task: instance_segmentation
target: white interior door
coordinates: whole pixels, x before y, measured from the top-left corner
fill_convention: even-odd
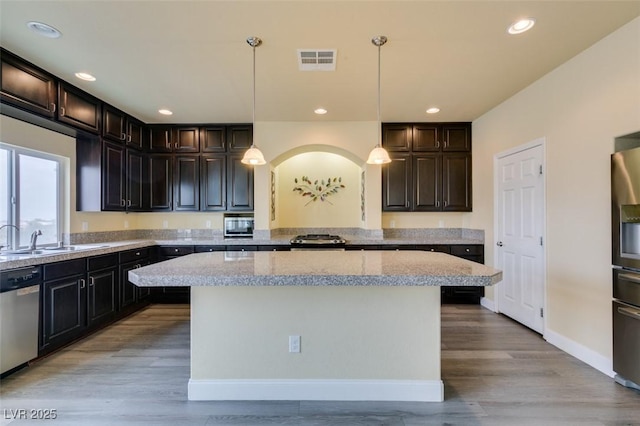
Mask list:
[[[496,268],[503,270],[503,281],[496,286],[496,299],[497,310],[530,328],[542,334],[544,330],[544,270],[545,266],[544,231],[544,140],[538,140],[526,146],[497,156],[495,169],[496,187]]]

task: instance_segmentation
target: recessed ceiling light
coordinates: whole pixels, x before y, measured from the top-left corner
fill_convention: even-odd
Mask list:
[[[39,22],[33,21],[29,21],[31,22],[27,22],[27,27],[37,34],[49,38],[57,38],[61,37],[62,33],[55,28],[47,24]]]
[[[326,109],[322,108],[318,108],[314,110],[314,113],[319,115],[323,115],[327,113],[328,111]]]
[[[426,113],[430,114],[434,114],[439,112],[440,110],[439,108],[435,107],[431,107],[426,110]]]
[[[82,72],[78,72],[74,75],[78,78],[87,81],[96,81],[96,78],[92,75],[88,73]]]
[[[526,18],[518,21],[512,24],[508,29],[508,34],[519,34],[527,31],[531,29],[535,24],[535,19],[531,18]]]
[[[170,110],[166,109],[160,109],[157,111],[161,114],[166,115],[171,115],[174,113]]]

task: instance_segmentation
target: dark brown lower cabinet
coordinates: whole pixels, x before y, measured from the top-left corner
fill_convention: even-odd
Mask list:
[[[481,299],[484,295],[484,287],[461,287],[453,286],[451,287],[441,287],[442,291],[441,297],[442,303],[462,303],[479,304]],[[450,245],[450,252],[451,255],[479,263],[484,264],[484,245]]]
[[[118,308],[118,278],[117,255],[112,255],[101,256],[100,262],[108,262],[109,266],[107,268],[96,270],[91,270],[91,264],[95,262],[96,258],[88,259],[89,271],[87,277],[87,314],[89,326],[95,326],[112,320],[116,315]]]
[[[39,347],[39,355],[44,354],[65,344],[80,336],[84,333],[87,324],[86,303],[87,292],[86,279],[86,259],[81,259],[74,260],[44,265],[43,270],[44,279],[41,295],[41,329]]]
[[[119,300],[119,309],[123,312],[134,310],[138,308],[140,304],[145,302],[150,293],[150,289],[146,287],[138,287],[129,281],[128,274],[129,271],[151,264],[151,248],[146,247],[138,249],[124,251],[119,253],[119,259],[120,263],[119,272],[120,279],[119,291],[120,295]]]
[[[154,287],[151,292],[150,299],[152,302],[165,303],[189,303],[190,299],[190,287],[180,286],[173,287]],[[158,249],[157,261],[163,261],[190,254],[195,252],[195,246],[160,246]]]

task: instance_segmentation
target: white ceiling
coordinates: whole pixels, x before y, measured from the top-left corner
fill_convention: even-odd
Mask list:
[[[386,35],[390,41],[381,49],[382,121],[471,121],[640,14],[640,1],[270,1],[98,1],[0,1],[0,43],[5,48],[146,122],[200,123],[209,122],[252,122],[252,52],[245,38],[258,35],[264,44],[256,49],[256,121],[376,121],[377,49],[370,41],[373,36]],[[336,72],[298,72],[296,50],[300,48],[337,48]],[[47,39],[30,32],[25,23],[36,20],[52,25],[64,33],[60,39]],[[515,36],[507,35],[506,27],[521,17],[534,17],[538,22],[530,32]],[[72,75],[79,70],[95,74],[98,81],[86,84]],[[172,117],[161,117],[156,110],[164,107],[175,111]],[[424,111],[429,106],[440,106],[441,113],[427,116]],[[320,105],[330,111],[324,116],[316,116],[312,111]]]

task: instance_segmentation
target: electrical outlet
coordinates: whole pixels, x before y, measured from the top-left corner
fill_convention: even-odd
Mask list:
[[[292,353],[300,353],[301,351],[301,336],[297,336],[293,335],[295,336],[289,336],[289,352]]]
[[[395,228],[395,220],[391,220],[390,223],[390,228]]]
[[[211,224],[212,225],[210,220],[207,220],[205,223],[206,228],[211,228]]]
[[[124,223],[124,228],[127,229],[129,228],[129,224],[128,220],[125,220]]]
[[[89,227],[88,222],[84,221],[81,223],[82,231],[88,231]]]
[[[444,226],[444,220],[439,220],[439,228],[443,228]]]
[[[168,229],[169,225],[168,226],[168,222],[167,220],[163,220],[163,227],[164,229]]]

